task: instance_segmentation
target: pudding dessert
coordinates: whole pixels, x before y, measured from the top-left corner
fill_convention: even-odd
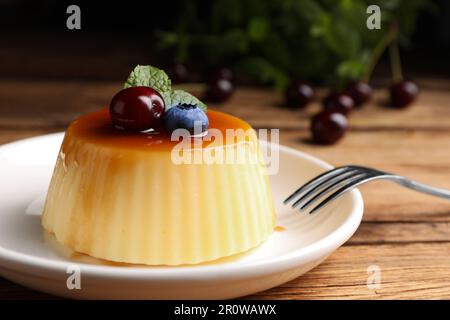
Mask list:
[[[48,192],[42,222],[44,228],[55,235],[57,241],[75,251],[111,261],[152,265],[175,265],[200,263],[244,252],[261,244],[272,233],[275,226],[275,215],[269,186],[256,135],[249,124],[235,117],[212,110],[205,111],[205,106],[189,94],[156,90],[145,82],[146,86],[129,86],[114,97],[109,110],[105,109],[80,117],[69,126],[64,138]],[[179,128],[183,134],[175,134]],[[147,108],[139,107],[143,102]]]

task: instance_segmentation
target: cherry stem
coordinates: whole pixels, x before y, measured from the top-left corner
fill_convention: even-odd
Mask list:
[[[390,45],[389,50],[391,66],[392,77],[394,82],[398,82],[403,80],[402,70],[400,56],[399,50],[398,41],[396,38]]]
[[[377,64],[383,53],[386,49],[397,36],[398,28],[397,24],[392,24],[389,29],[389,30],[381,39],[376,46],[373,51],[367,68],[366,73],[363,79],[365,82],[369,82],[375,67]]]

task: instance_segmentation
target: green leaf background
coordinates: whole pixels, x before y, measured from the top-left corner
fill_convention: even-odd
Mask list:
[[[400,28],[402,44],[407,45],[408,36],[413,32],[419,10],[433,9],[432,2],[425,0],[251,0],[188,0],[183,2],[179,17],[172,17],[177,22],[171,30],[158,30],[156,34],[160,48],[173,50],[175,60],[182,62],[199,62],[207,67],[212,67],[225,64],[232,67],[237,74],[247,77],[258,83],[274,85],[279,88],[283,88],[290,77],[298,77],[316,82],[329,82],[340,84],[359,78],[365,74],[372,50],[389,29],[391,23],[397,23]],[[367,7],[372,4],[380,5],[381,10],[382,30],[370,30],[366,28]]]

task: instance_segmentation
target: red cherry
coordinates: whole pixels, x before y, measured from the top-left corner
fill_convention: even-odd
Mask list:
[[[351,96],[354,101],[355,106],[358,107],[369,101],[371,99],[373,91],[371,86],[367,83],[362,81],[358,81],[351,83],[347,90],[347,93]]]
[[[353,110],[354,106],[354,102],[350,95],[346,93],[341,93],[331,92],[323,101],[323,106],[327,109],[332,109],[341,113],[345,115],[347,115]]]
[[[410,105],[416,98],[418,94],[419,90],[418,85],[411,81],[402,81],[393,84],[390,88],[390,93],[392,105],[397,108],[404,108]]]
[[[292,107],[302,108],[306,106],[314,97],[315,93],[313,88],[308,84],[304,82],[300,81],[294,81],[290,83],[285,92],[285,98],[287,106]]]
[[[325,109],[315,115],[312,119],[311,126],[311,130],[313,137],[314,141],[320,144],[332,144],[336,142],[342,138],[347,130],[348,126],[348,122],[346,117],[342,113],[331,110]]]
[[[208,101],[217,102],[224,102],[230,97],[234,90],[232,82],[229,80],[225,79],[221,78],[223,79],[218,79],[209,84],[206,90],[206,98]]]
[[[143,131],[157,128],[162,125],[163,117],[165,110],[165,104],[161,95],[155,90],[149,87],[137,86],[139,87],[131,87],[120,91],[114,96],[110,104],[110,114],[112,122],[116,128],[132,131]]]
[[[232,70],[229,70],[231,69],[225,67],[221,67],[214,70],[208,76],[208,81],[209,83],[213,83],[221,79],[225,79],[231,81],[229,82],[233,82],[234,76]]]
[[[169,75],[171,80],[173,84],[183,83],[187,82],[189,77],[189,72],[185,64],[179,63],[175,63],[169,70]]]

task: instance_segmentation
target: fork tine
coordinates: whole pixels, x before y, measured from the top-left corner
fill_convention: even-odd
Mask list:
[[[315,212],[323,207],[332,201],[343,195],[345,193],[351,190],[357,186],[373,178],[378,176],[382,176],[382,174],[377,172],[369,174],[369,176],[365,176],[352,181],[349,183],[343,186],[325,199],[312,209],[309,213],[311,214]]]
[[[301,211],[307,208],[317,200],[321,198],[324,195],[333,191],[337,188],[344,182],[351,182],[358,178],[368,177],[372,176],[370,175],[372,174],[366,171],[356,171],[355,174],[351,175],[352,176],[347,176],[336,181],[334,183],[317,193],[303,205],[300,209]]]
[[[333,177],[341,173],[351,167],[347,166],[343,166],[345,167],[340,167],[330,170],[327,171],[315,177],[306,183],[295,191],[282,202],[286,204],[298,195],[302,193],[304,191],[310,188],[311,188],[318,183],[319,183],[329,177]]]
[[[296,207],[303,202],[307,200],[318,192],[320,192],[324,190],[327,190],[329,187],[334,185],[335,181],[343,181],[354,176],[356,174],[360,173],[359,169],[354,169],[352,168],[323,181],[317,184],[306,192],[298,199],[293,203],[292,207],[294,208]]]

